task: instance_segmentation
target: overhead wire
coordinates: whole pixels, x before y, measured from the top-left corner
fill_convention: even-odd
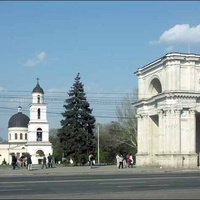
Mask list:
[[[112,93],[108,92],[98,93],[85,92],[87,101],[88,101],[92,110],[92,112],[95,117],[102,118],[117,118],[116,113],[116,107],[114,106],[119,106],[124,103],[123,97],[126,95],[132,95],[132,93]],[[31,92],[29,91],[15,90],[9,90],[5,91],[0,91],[0,103],[4,103],[8,104],[5,107],[1,106],[0,109],[4,113],[3,114],[11,114],[11,111],[16,110],[16,105],[17,103],[21,105],[24,104],[30,104],[32,100]],[[45,91],[44,101],[48,106],[48,112],[47,110],[48,117],[52,117],[56,115],[61,115],[61,113],[65,111],[63,107],[64,103],[66,105],[65,100],[69,98],[68,93],[63,91],[58,91],[54,92],[50,91]],[[28,112],[29,110],[23,107],[23,111]],[[9,105],[14,104],[12,107],[8,105],[9,103]],[[60,107],[56,106],[60,103]],[[0,115],[3,115],[1,111]],[[10,95],[12,94],[10,93],[16,93],[14,94]],[[65,95],[60,95],[60,94],[64,94]],[[54,111],[57,110],[57,112]],[[100,107],[102,108],[97,108]]]

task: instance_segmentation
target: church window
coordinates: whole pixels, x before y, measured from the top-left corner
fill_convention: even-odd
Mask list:
[[[37,141],[42,141],[42,130],[43,129],[39,128],[37,130]]]
[[[25,135],[25,139],[27,140],[27,132]]]
[[[38,118],[39,120],[41,116],[41,112],[40,108],[37,110],[38,114]]]
[[[15,133],[15,139],[19,139],[17,137],[17,133]]]
[[[37,98],[37,103],[40,103],[40,95],[38,95]]]
[[[23,137],[22,133],[20,133],[20,134],[20,138],[22,141]]]

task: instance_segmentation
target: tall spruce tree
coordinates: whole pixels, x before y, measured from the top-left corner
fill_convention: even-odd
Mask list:
[[[62,127],[59,131],[59,135],[61,147],[64,157],[68,159],[72,158],[76,166],[78,163],[84,163],[87,161],[89,153],[94,153],[96,147],[96,143],[94,134],[95,122],[95,118],[92,114],[92,109],[90,109],[90,105],[87,100],[86,95],[84,91],[84,85],[80,81],[80,74],[78,73],[76,77],[73,85],[68,93],[69,98],[65,100],[65,104],[63,106],[66,110],[62,114],[64,119],[60,121]]]

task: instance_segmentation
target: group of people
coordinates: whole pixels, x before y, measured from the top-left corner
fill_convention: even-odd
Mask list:
[[[42,170],[45,166],[47,170],[48,167],[49,168],[53,168],[53,158],[51,154],[49,153],[48,157],[45,157],[44,155],[42,162]]]
[[[125,168],[133,168],[134,163],[134,159],[131,153],[129,154],[117,154],[116,156],[117,166],[120,170],[121,167],[122,169]],[[95,163],[94,157],[93,154],[89,154],[88,159],[89,168],[93,168],[92,167]]]
[[[22,167],[26,167],[28,171],[32,170],[32,162],[31,155],[26,156],[28,157],[22,156],[19,158],[14,154],[12,154],[12,160],[11,162],[12,168],[14,171],[17,167],[19,170],[20,166]],[[53,156],[49,153],[48,157],[45,157],[44,155],[42,162],[42,170],[44,167],[49,168],[53,168]]]
[[[122,169],[128,167],[128,168],[133,167],[134,161],[132,154],[127,154],[121,155],[123,154],[117,154],[116,156],[117,166],[120,170],[121,167]]]
[[[22,167],[27,167],[28,170],[31,170],[32,168],[32,162],[31,155],[28,155],[26,159],[24,156],[22,156],[18,159],[16,155],[14,154],[12,154],[12,162],[11,160],[12,169],[15,170],[17,166],[18,170],[20,168],[19,165]]]
[[[22,167],[26,167],[28,171],[29,170],[32,170],[32,162],[31,155],[29,155],[26,157],[23,156],[18,159],[16,155],[14,153],[12,156],[12,168],[13,170],[17,168],[16,167],[20,168],[18,164],[19,162],[21,166]],[[116,156],[117,166],[120,170],[121,167],[122,169],[128,167],[128,168],[133,167],[134,161],[132,154],[127,154],[121,155],[123,154],[117,154]],[[42,170],[45,166],[46,170],[48,168],[53,168],[53,157],[49,152],[49,154],[46,158],[46,156],[43,157],[42,164]],[[93,168],[92,167],[95,163],[94,157],[93,154],[90,154],[88,157],[89,168]]]

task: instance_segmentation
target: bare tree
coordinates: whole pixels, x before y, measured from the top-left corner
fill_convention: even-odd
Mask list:
[[[135,149],[137,149],[137,127],[136,110],[134,106],[131,104],[137,100],[137,89],[135,89],[131,95],[129,94],[128,96],[128,94],[124,97],[122,102],[121,105],[116,107],[116,112],[118,120],[118,122],[120,125],[121,129],[120,134],[116,136],[116,140],[118,140],[118,142],[123,142],[132,147]]]
[[[5,144],[9,142],[1,137],[0,138],[0,142],[1,144]]]

